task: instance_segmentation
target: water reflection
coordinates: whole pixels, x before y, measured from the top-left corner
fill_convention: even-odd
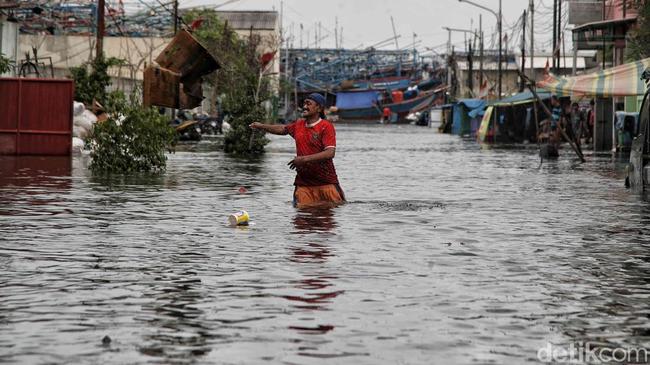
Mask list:
[[[239,160],[215,151],[178,152],[169,156],[168,171],[160,177],[96,178],[74,158],[71,173],[68,159],[0,158],[0,211],[11,215],[0,215],[0,362],[25,363],[167,364],[172,363],[316,363],[328,358],[330,363],[400,363],[429,364],[443,358],[447,364],[487,363],[504,364],[536,363],[536,352],[549,341],[566,342],[595,341],[606,344],[649,344],[650,243],[647,238],[650,204],[626,192],[611,157],[589,156],[589,163],[578,165],[568,152],[558,160],[541,164],[536,150],[479,150],[474,143],[408,126],[354,127],[336,126],[341,149],[336,165],[344,187],[356,201],[337,208],[293,210],[289,201],[293,173],[285,165],[295,151],[293,140],[278,135],[262,161]],[[253,225],[238,230],[226,226],[223,219],[240,207],[254,214]],[[113,339],[108,350],[100,344],[106,334]],[[42,216],[70,209],[70,214]]]
[[[15,187],[47,187],[55,189],[65,189],[70,188],[70,179],[72,164],[71,158],[63,156],[0,156],[0,188]],[[14,191],[20,193],[21,190]]]
[[[551,291],[557,302],[561,302],[567,307],[575,309],[550,322],[558,325],[564,335],[573,343],[589,344],[590,348],[602,349],[627,348],[648,348],[650,305],[646,298],[650,290],[650,243],[647,239],[645,227],[650,217],[650,208],[642,203],[636,215],[628,211],[612,211],[605,213],[619,218],[597,226],[589,224],[579,230],[583,240],[567,246],[569,254],[561,259],[572,270],[568,272],[545,273],[552,280],[566,282],[564,286]],[[558,344],[568,346],[568,343]]]
[[[27,210],[33,210],[28,206],[37,206],[36,210],[41,214],[57,214],[70,212],[70,209],[52,209],[52,206],[62,203],[65,199],[57,193],[68,193],[72,186],[71,176],[72,164],[70,157],[60,156],[0,156],[0,215],[14,215],[27,214]]]
[[[93,173],[90,176],[89,181],[93,183],[96,190],[102,191],[107,189],[112,190],[125,190],[140,191],[144,187],[158,187],[167,185],[166,182],[167,178],[164,174],[148,173],[141,173],[128,175],[112,173],[111,174]]]
[[[338,226],[334,218],[334,212],[336,208],[330,207],[307,207],[298,209],[296,214],[293,219],[293,223],[295,230],[293,233],[301,234],[306,233],[326,233],[330,232]]]
[[[293,295],[286,295],[282,297],[292,302],[292,307],[304,311],[321,311],[328,310],[328,306],[332,303],[335,298],[344,293],[344,290],[336,290],[335,282],[339,277],[329,271],[327,261],[335,255],[327,238],[333,234],[332,230],[337,227],[334,214],[336,208],[328,207],[299,208],[294,217],[293,222],[295,229],[294,234],[317,234],[305,241],[299,240],[290,247],[291,254],[287,260],[298,265],[297,270],[306,271],[302,279],[290,282],[299,294]],[[310,320],[308,323],[291,325],[287,328],[306,334],[324,334],[333,330],[335,326],[331,324],[314,323]]]
[[[144,322],[146,332],[143,336],[144,343],[138,348],[141,353],[150,356],[165,359],[165,363],[191,363],[210,352],[212,347],[207,343],[209,339],[215,337],[206,320],[204,311],[199,308],[204,301],[205,290],[200,279],[194,271],[188,270],[177,272],[165,270],[161,266],[162,272],[155,274],[150,286],[145,292],[145,296],[153,300],[143,308],[144,316],[140,320]],[[206,256],[187,251],[186,255],[178,256],[175,262],[182,261],[195,263],[196,259]]]

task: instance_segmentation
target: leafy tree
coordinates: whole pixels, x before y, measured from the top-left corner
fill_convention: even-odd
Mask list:
[[[650,0],[630,0],[624,5],[638,9],[637,27],[628,33],[626,52],[626,58],[631,61],[638,60],[645,58],[650,57]]]
[[[255,133],[247,126],[254,121],[268,122],[269,116],[262,104],[271,98],[271,91],[269,78],[265,76],[265,72],[258,49],[262,47],[262,39],[251,32],[245,39],[241,39],[227,23],[222,21],[214,10],[202,9],[189,11],[185,16],[185,22],[201,21],[201,25],[192,33],[211,53],[217,57],[222,67],[220,70],[205,79],[213,88],[215,95],[221,95],[222,108],[225,114],[231,116],[228,120],[232,128],[225,136],[224,147],[226,152],[238,155],[258,155],[264,152],[264,146],[270,141],[260,133]]]
[[[108,73],[109,67],[125,64],[124,60],[112,57],[106,59],[103,54],[99,57],[96,57],[93,61],[84,64],[78,67],[73,67],[70,69],[71,75],[75,82],[75,100],[82,102],[87,105],[91,105],[94,99],[103,104],[106,100],[107,94],[106,89],[111,83],[111,79]]]
[[[92,160],[89,167],[93,172],[99,173],[163,172],[166,166],[166,151],[172,148],[176,140],[176,132],[168,123],[165,117],[152,108],[143,108],[134,95],[129,100],[120,92],[108,93],[105,103],[107,113],[110,117],[106,120],[95,124],[86,142],[91,148],[91,156]]]

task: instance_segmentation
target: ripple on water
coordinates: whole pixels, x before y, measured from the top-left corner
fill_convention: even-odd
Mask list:
[[[536,364],[537,351],[548,343],[564,345],[590,341],[601,346],[649,346],[647,297],[650,292],[650,246],[645,238],[650,217],[648,202],[621,189],[622,168],[608,156],[588,155],[589,162],[578,166],[564,150],[560,160],[540,165],[535,148],[480,149],[474,142],[412,126],[338,126],[337,170],[349,203],[333,209],[297,210],[291,206],[293,172],[285,167],[294,152],[290,138],[273,136],[265,157],[254,160],[232,158],[219,153],[220,138],[184,145],[170,157],[165,175],[93,177],[86,171],[87,157],[65,159],[0,157],[0,363],[188,363],[237,363],[431,363],[444,358],[446,363]],[[253,225],[234,229],[224,224],[228,215],[242,208],[250,212]]]

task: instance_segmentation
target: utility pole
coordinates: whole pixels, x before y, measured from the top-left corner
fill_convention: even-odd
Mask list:
[[[285,49],[284,74],[285,84],[288,84],[289,80],[289,40],[288,42],[289,37],[286,34],[283,29],[283,1],[281,1],[280,6],[280,58],[281,56],[281,47],[284,42]],[[284,117],[286,118],[288,114],[289,106],[288,102],[289,100],[289,94],[288,90],[285,90],[284,101]]]
[[[562,39],[561,40],[562,29],[561,12],[562,0],[557,0],[558,5],[557,14],[557,54],[556,59],[557,57],[556,66],[559,71],[560,65],[560,50]]]
[[[525,73],[525,44],[526,46],[525,39],[526,30],[527,14],[525,9],[523,13],[522,31],[521,50],[522,54],[521,67],[521,74],[524,75]],[[520,77],[520,82],[521,80],[519,92],[523,92],[523,91],[525,87],[525,82],[523,78],[524,77]]]
[[[529,0],[530,27],[530,79],[535,81],[534,57],[534,0]]]
[[[450,87],[451,83],[451,69],[450,65],[451,61],[451,30],[452,29],[448,28],[448,33],[447,54],[447,87]]]
[[[602,46],[602,69],[605,69],[605,62],[606,48],[606,44],[605,37],[602,37],[603,41]],[[602,20],[604,21],[606,18],[606,1],[604,0],[602,2]]]
[[[96,58],[102,57],[103,53],[103,41],[105,26],[104,18],[105,0],[98,0],[97,17],[97,29],[96,52]]]
[[[484,53],[483,55],[484,47],[484,35],[482,29],[482,16],[483,15],[479,14],[479,33],[480,39],[479,72],[479,89],[482,87],[483,83],[483,61]]]
[[[499,8],[498,13],[484,6],[469,0],[458,0],[459,2],[463,2],[478,7],[491,13],[497,18],[497,24],[499,36],[499,43],[498,66],[498,91],[499,93],[498,98],[500,98],[502,93],[502,44],[503,40],[502,31],[502,0],[499,0]]]
[[[498,26],[499,36],[499,41],[498,74],[498,89],[499,95],[498,93],[497,99],[501,99],[502,95],[502,44],[503,40],[502,31],[502,0],[499,0]]]
[[[302,50],[303,46],[303,25],[304,24],[300,23],[300,47]]]
[[[557,0],[553,0],[553,29],[552,50],[552,68],[555,73],[557,73],[556,64],[556,59],[555,55],[557,43]]]
[[[473,43],[469,42],[469,51],[467,56],[468,62],[468,74],[467,86],[470,92],[470,95],[474,96],[473,91],[474,84],[473,81],[473,55],[474,49],[472,48],[472,44]]]
[[[173,15],[174,17],[173,21],[174,27],[174,34],[176,34],[178,30],[178,0],[175,0],[174,3],[174,11]]]

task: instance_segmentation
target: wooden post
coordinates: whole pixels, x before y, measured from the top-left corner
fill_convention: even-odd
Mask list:
[[[530,0],[529,6],[530,8],[529,12],[530,16],[530,47],[529,51],[530,55],[530,78],[535,81],[536,77],[534,67],[534,0]]]
[[[178,29],[178,0],[175,0],[174,3],[173,13],[174,19],[173,18],[174,30],[174,35],[177,33]]]
[[[521,53],[522,51],[521,69],[522,75],[525,71],[525,55],[526,41],[525,39],[526,29],[527,13],[525,9],[523,13],[522,30],[522,43]],[[521,78],[520,90],[518,91],[523,92],[525,86],[525,82],[523,78]]]
[[[97,15],[97,19],[96,42],[96,53],[95,57],[98,58],[102,56],[103,52],[103,41],[105,26],[104,18],[105,0],[98,0]]]
[[[479,27],[480,45],[479,66],[479,94],[481,88],[483,84],[483,69],[484,47],[483,39],[482,22],[482,17],[480,13],[479,16]]]

